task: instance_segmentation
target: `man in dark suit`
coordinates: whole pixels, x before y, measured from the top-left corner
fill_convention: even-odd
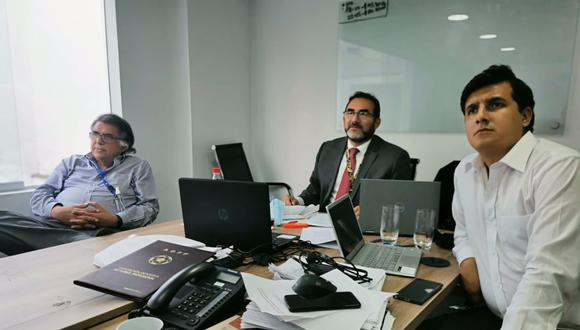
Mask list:
[[[303,205],[316,204],[320,205],[320,210],[324,210],[327,205],[349,192],[355,206],[359,204],[360,178],[413,180],[410,158],[408,154],[404,149],[385,141],[374,133],[381,123],[379,102],[373,95],[363,92],[356,92],[349,100],[343,114],[343,125],[347,136],[324,142],[318,152],[314,169],[311,176],[309,185],[298,197],[288,196],[284,198],[285,205]]]

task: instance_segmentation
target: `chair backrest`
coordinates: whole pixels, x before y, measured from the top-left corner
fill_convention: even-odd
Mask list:
[[[221,169],[224,179],[227,180],[246,181],[253,182],[253,179],[243,147],[242,143],[234,143],[230,144],[214,145],[212,147],[218,165]]]
[[[412,179],[414,180],[416,176],[416,172],[417,166],[420,162],[421,161],[417,158],[410,158],[411,162],[411,169]]]
[[[439,229],[454,230],[455,228],[455,223],[452,212],[452,203],[454,191],[454,172],[460,161],[455,160],[447,164],[439,170],[434,179],[436,181],[441,182],[440,205],[439,210],[440,212],[438,225]]]

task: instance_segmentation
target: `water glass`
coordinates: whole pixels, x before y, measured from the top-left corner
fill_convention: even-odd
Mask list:
[[[400,215],[402,211],[402,206],[396,204],[392,205],[386,205],[382,207],[381,223],[380,230],[381,241],[385,244],[395,245],[397,243],[399,232],[399,223]]]
[[[432,209],[417,209],[416,215],[415,228],[413,237],[415,246],[420,249],[425,250],[430,250],[432,243],[434,234],[435,226],[435,211]]]

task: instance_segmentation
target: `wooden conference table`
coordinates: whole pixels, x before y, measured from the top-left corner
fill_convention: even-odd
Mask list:
[[[132,234],[146,235],[153,234],[163,234],[184,235],[182,220],[174,220],[111,235],[63,245],[10,257],[0,258],[0,328],[23,329],[78,329],[94,327],[98,329],[114,329],[135,306],[133,302],[74,285],[73,280],[95,270],[93,263],[93,256],[106,247]],[[442,290],[422,306],[392,299],[388,307],[396,318],[393,329],[414,329],[451,291],[459,278],[457,263],[450,251],[435,246],[425,255],[440,257],[450,261],[452,266],[444,268],[434,268],[421,265],[416,277],[432,280],[443,284]],[[383,287],[384,291],[397,292],[413,279],[394,276],[388,276]],[[238,270],[266,277],[273,276],[264,266],[245,266]],[[336,256],[337,250],[319,249],[325,253]],[[299,234],[298,230],[284,232]]]

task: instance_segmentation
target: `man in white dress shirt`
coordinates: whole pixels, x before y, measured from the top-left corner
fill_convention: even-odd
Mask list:
[[[580,329],[580,158],[577,151],[533,135],[534,107],[533,93],[527,84],[517,78],[508,66],[495,64],[474,77],[466,86],[461,96],[461,105],[468,142],[478,152],[463,159],[455,171],[455,191],[453,203],[453,214],[456,221],[454,254],[458,261],[464,285],[473,302],[483,301],[489,310],[488,314],[494,328],[511,329],[555,329],[559,325]],[[487,329],[491,328],[488,323],[471,318],[470,330],[481,324]]]

